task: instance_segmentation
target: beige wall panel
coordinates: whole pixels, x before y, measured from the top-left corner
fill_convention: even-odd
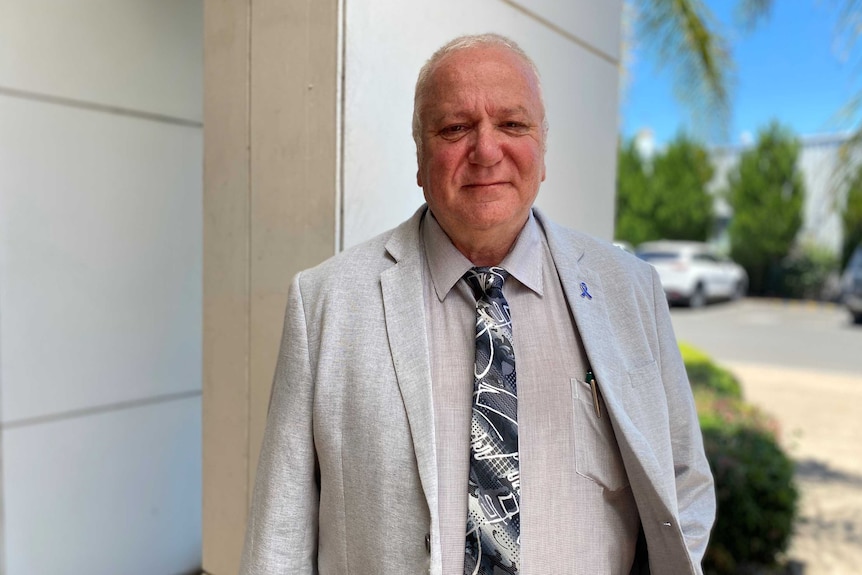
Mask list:
[[[0,2],[0,89],[8,88],[197,121],[201,121],[202,0],[78,0],[71,2],[64,0],[19,1]]]
[[[539,194],[537,205],[546,208],[558,222],[610,239],[612,232],[616,138],[617,66],[511,5],[499,0],[447,1],[432,3],[405,3],[398,0],[355,0],[347,4],[345,75],[344,210],[344,247],[354,245],[402,222],[422,203],[422,192],[415,183],[416,163],[411,127],[413,90],[418,70],[435,49],[456,35],[494,31],[513,37],[531,56],[540,68],[550,127],[547,158],[548,176]],[[566,13],[573,19],[577,14],[573,5]]]
[[[204,569],[218,575],[237,570],[277,354],[288,287],[294,274],[335,254],[338,210],[337,186],[338,176],[338,19],[337,2],[258,0],[253,5],[224,2],[206,4],[206,169],[205,352]],[[236,325],[236,334],[224,333]]]
[[[252,94],[251,98],[252,156],[251,303],[250,402],[251,424],[249,435],[252,461],[256,462],[262,439],[289,284],[298,271],[315,265],[336,253],[337,179],[337,156],[338,138],[336,133],[338,64],[337,4],[334,0],[313,2],[274,0],[255,0],[252,12]],[[249,468],[249,480],[252,485],[257,465]]]
[[[208,573],[235,573],[247,514],[249,450],[248,434],[249,422],[248,403],[249,307],[250,183],[249,166],[249,1],[211,0],[205,4],[205,85],[204,208],[203,453],[203,566]]]

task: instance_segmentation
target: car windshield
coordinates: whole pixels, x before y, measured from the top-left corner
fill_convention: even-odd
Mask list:
[[[660,251],[648,251],[646,252],[638,252],[637,256],[641,259],[648,262],[655,262],[668,261],[680,259],[680,254],[676,252]]]

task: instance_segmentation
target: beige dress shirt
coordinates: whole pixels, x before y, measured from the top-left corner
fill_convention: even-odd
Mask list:
[[[639,530],[639,517],[609,419],[597,415],[590,388],[584,380],[589,364],[540,225],[532,214],[512,249],[500,265],[511,274],[503,289],[511,310],[517,378],[521,488],[521,572],[526,575],[605,574],[629,574]],[[473,264],[456,249],[429,211],[421,225],[425,259],[424,282],[425,319],[430,349],[438,473],[438,495],[443,571],[445,575],[463,574],[469,464],[469,435],[474,356],[475,298],[461,277]]]

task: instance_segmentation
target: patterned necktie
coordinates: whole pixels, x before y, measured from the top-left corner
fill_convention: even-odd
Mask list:
[[[498,267],[471,268],[464,277],[476,297],[477,314],[476,325],[476,352],[470,442],[470,468],[468,488],[468,515],[466,541],[465,575],[479,575],[518,574],[520,562],[520,485],[518,439],[516,376],[510,310],[502,291],[503,285],[509,273]]]

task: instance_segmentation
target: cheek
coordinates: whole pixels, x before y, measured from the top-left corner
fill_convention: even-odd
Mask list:
[[[429,166],[429,174],[434,180],[441,181],[446,181],[450,180],[455,176],[464,154],[459,150],[457,146],[447,146],[446,148],[436,151],[430,159]]]
[[[544,181],[545,177],[545,171],[544,156],[539,148],[531,146],[527,149],[521,150],[517,157],[518,168],[523,177],[530,180]]]

